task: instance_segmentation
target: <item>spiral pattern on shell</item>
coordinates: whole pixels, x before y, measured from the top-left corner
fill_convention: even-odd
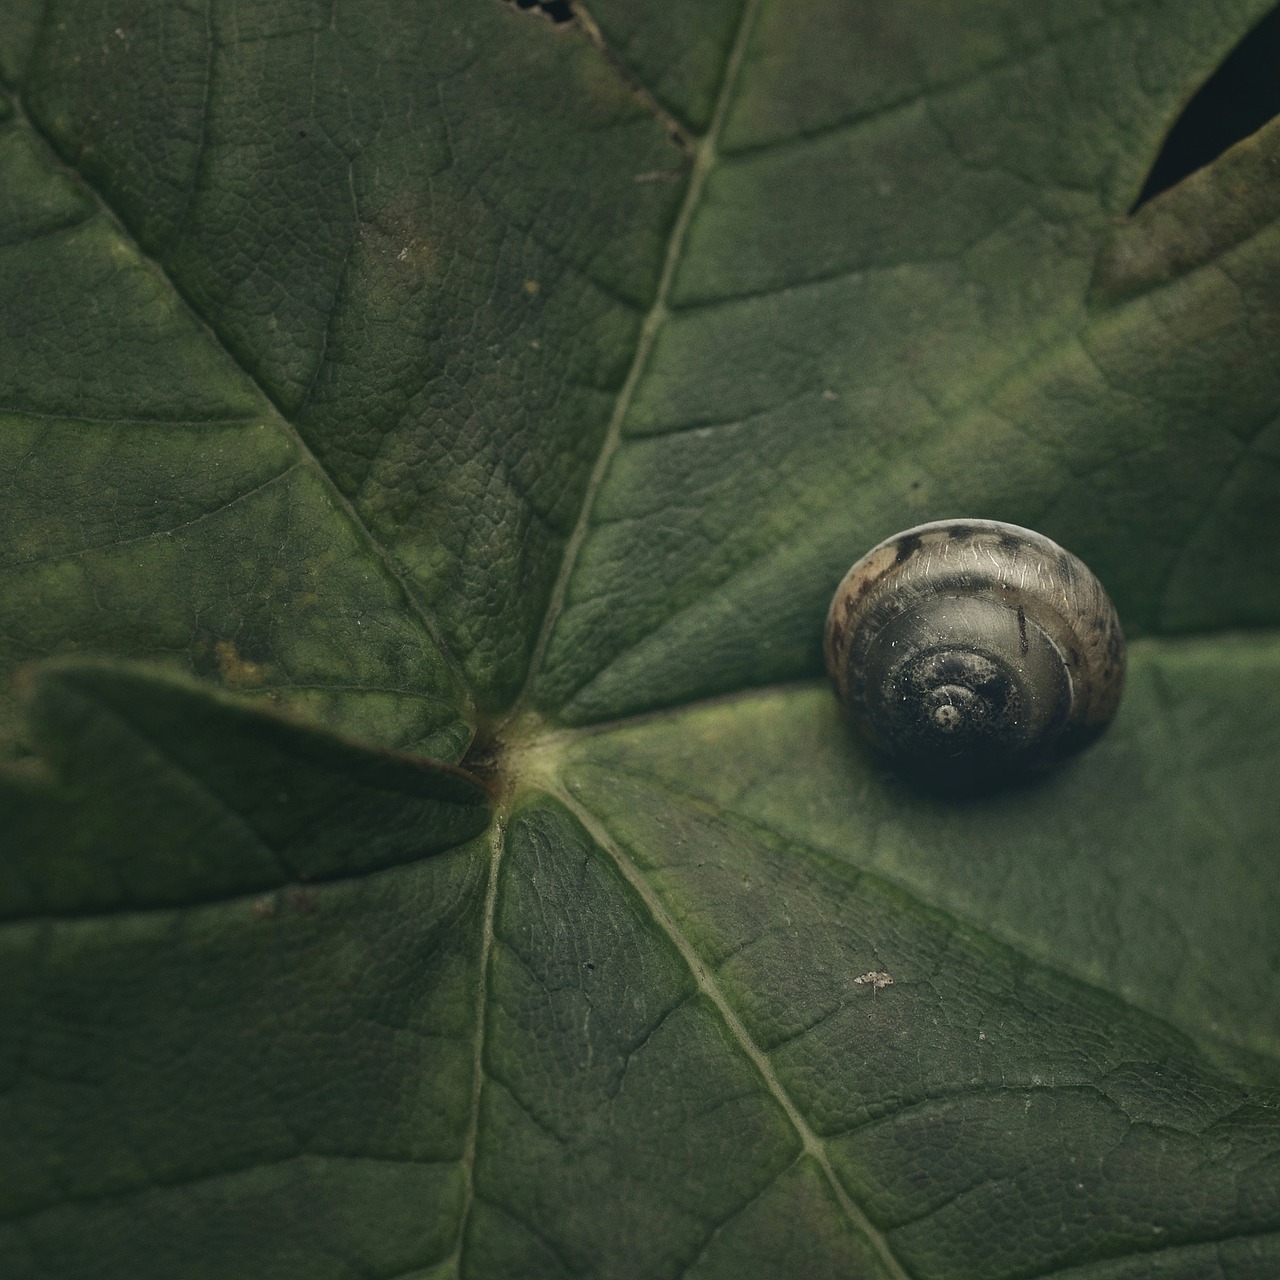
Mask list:
[[[960,518],[918,526],[884,540],[855,563],[838,586],[828,614],[825,647],[827,668],[843,706],[870,743],[907,768],[944,778],[990,777],[1044,768],[1092,742],[1114,717],[1124,683],[1125,645],[1117,614],[1101,583],[1080,560],[1041,534],[1012,524]]]

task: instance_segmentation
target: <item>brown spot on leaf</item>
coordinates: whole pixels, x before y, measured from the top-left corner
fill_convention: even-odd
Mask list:
[[[285,899],[288,909],[300,917],[314,917],[319,914],[320,902],[318,893],[312,889],[299,887],[290,890]]]
[[[231,640],[219,640],[214,647],[214,654],[219,677],[227,687],[236,689],[256,686],[261,684],[268,678],[269,670],[266,664],[262,664],[242,657],[235,642]]]

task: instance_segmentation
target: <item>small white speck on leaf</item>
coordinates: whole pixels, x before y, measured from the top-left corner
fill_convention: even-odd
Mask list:
[[[854,985],[870,985],[873,996],[877,991],[894,984],[894,978],[885,970],[881,969],[867,972],[853,979]]]

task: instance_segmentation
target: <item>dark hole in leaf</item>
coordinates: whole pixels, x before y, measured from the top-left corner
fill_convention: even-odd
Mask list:
[[[1231,146],[1249,136],[1280,113],[1280,7],[1276,8],[1241,41],[1189,102],[1168,135],[1131,212],[1193,172],[1211,162]]]
[[[505,1],[521,11],[536,11],[540,14],[550,19],[553,23],[560,24],[572,21],[574,16],[570,3],[566,0],[507,0]]]

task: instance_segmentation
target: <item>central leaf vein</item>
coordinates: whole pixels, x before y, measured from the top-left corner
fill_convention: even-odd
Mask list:
[[[874,1247],[888,1274],[894,1280],[908,1280],[908,1274],[889,1247],[888,1242],[848,1192],[836,1174],[825,1145],[798,1108],[776,1074],[768,1057],[754,1040],[711,973],[651,887],[601,822],[563,787],[555,787],[554,797],[575,816],[598,846],[608,854],[686,963],[700,991],[713,1003],[734,1039],[745,1053],[776,1103],[782,1108],[807,1153],[818,1165],[845,1215]]]
[[[707,177],[718,162],[717,141],[723,130],[739,72],[762,0],[749,0],[743,10],[708,130],[696,146],[688,187],[671,232],[654,300],[643,322],[633,359],[614,405],[602,446],[588,482],[578,519],[566,547],[530,663],[527,679],[511,713],[518,716],[544,664],[552,633],[565,604],[569,581],[589,530],[596,501],[622,439],[622,429],[640,381],[649,364],[656,339],[669,314],[668,301],[694,214],[700,204]]]
[[[464,1178],[463,1203],[459,1216],[457,1235],[449,1262],[457,1276],[462,1275],[462,1260],[466,1231],[476,1201],[475,1166],[478,1141],[481,1099],[485,1078],[484,1055],[488,994],[488,972],[493,951],[498,880],[504,840],[504,824],[495,818],[490,830],[491,849],[478,963],[476,994],[476,1025],[470,1110],[462,1160]]]

